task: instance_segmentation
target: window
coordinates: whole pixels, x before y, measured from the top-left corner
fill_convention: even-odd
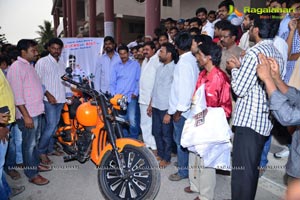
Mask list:
[[[172,0],[163,0],[163,6],[170,7],[172,7]]]
[[[143,34],[144,32],[144,24],[140,23],[129,23],[129,33],[134,33]]]

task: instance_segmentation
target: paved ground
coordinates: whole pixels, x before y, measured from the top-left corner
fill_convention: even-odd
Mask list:
[[[25,185],[26,189],[23,193],[11,199],[14,200],[91,200],[104,199],[100,193],[97,181],[97,171],[93,163],[90,161],[84,164],[81,164],[76,161],[65,163],[62,161],[62,157],[50,157],[54,162],[54,168],[52,171],[43,173],[42,175],[49,179],[50,183],[45,186],[36,186],[28,182],[24,174],[22,172],[22,180],[14,181],[8,178],[9,184],[21,185]],[[287,160],[286,158],[277,160],[273,158],[273,153],[279,150],[280,148],[274,140],[268,157],[269,159],[269,168],[261,179],[260,177],[256,198],[258,200],[277,200],[283,198],[286,187],[283,181],[284,173],[285,169],[284,166]],[[168,176],[172,173],[176,172],[176,168],[173,164],[176,158],[172,158],[172,165],[171,165],[161,171],[161,185],[160,190],[156,198],[158,200],[164,200],[168,199],[177,200],[195,199],[196,194],[188,194],[183,191],[184,187],[188,186],[188,181],[187,179],[177,182],[172,182],[168,180]],[[217,186],[215,192],[215,199],[217,200],[230,199],[230,176],[217,174]]]

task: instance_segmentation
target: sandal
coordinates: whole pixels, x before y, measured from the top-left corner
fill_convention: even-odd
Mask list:
[[[44,165],[49,165],[53,164],[53,160],[52,162],[46,154],[41,154],[40,157],[40,163]]]
[[[49,180],[45,178],[40,175],[38,175],[33,178],[29,179],[29,182],[33,183],[33,184],[41,186],[41,185],[45,185],[49,183]]]
[[[14,169],[11,169],[9,170],[5,173],[11,177],[11,179],[16,180],[20,179],[21,177],[20,173]]]
[[[172,163],[169,161],[161,160],[159,163],[159,167],[163,169],[164,168],[165,168]]]
[[[40,164],[37,168],[39,172],[47,172],[52,170],[51,166],[47,166],[43,165]]]
[[[162,158],[160,156],[156,156],[156,160],[158,161],[162,161]]]
[[[17,186],[13,186],[15,187],[11,187],[11,193],[10,197],[13,197],[21,193],[25,190],[25,187],[23,186],[18,186],[20,187]]]

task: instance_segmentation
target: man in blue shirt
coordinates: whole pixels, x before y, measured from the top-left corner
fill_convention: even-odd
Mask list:
[[[111,73],[110,91],[112,95],[121,94],[125,95],[128,99],[128,106],[126,114],[124,118],[130,121],[129,133],[125,128],[124,131],[124,136],[137,139],[139,132],[139,128],[137,124],[136,114],[137,110],[137,99],[139,92],[140,67],[139,63],[133,60],[129,59],[129,50],[127,46],[123,45],[118,48],[118,52],[121,60],[112,66]]]
[[[284,126],[298,126],[298,128],[293,134],[292,139],[291,150],[286,167],[286,172],[288,176],[288,181],[289,183],[295,179],[300,179],[300,167],[299,169],[300,161],[300,133],[299,129],[300,121],[300,91],[292,87],[287,86],[280,78],[279,67],[275,59],[271,58],[266,58],[262,53],[259,56],[260,63],[257,67],[257,74],[262,81],[264,82],[268,96],[269,96],[270,108],[274,117]]]
[[[290,31],[288,25],[289,21],[294,18],[298,19],[300,16],[300,12],[298,11],[300,7],[300,1],[298,0],[290,0],[288,4],[288,8],[292,8],[294,12],[287,13],[285,17],[282,20],[280,24],[278,32],[278,36],[286,40]]]
[[[110,93],[110,77],[112,66],[113,66],[120,61],[120,58],[118,54],[115,50],[115,43],[114,38],[110,36],[106,36],[104,39],[104,51],[105,53],[97,59],[96,65],[95,76],[94,84],[95,88],[97,91],[101,91],[105,93],[107,92]]]

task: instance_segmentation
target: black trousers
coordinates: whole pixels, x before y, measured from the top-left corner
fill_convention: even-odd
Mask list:
[[[267,137],[263,136],[256,132],[252,129],[245,127],[235,127],[235,131],[233,145],[232,159],[232,163],[233,169],[232,168],[231,186],[232,200],[254,200],[256,192],[259,175],[259,165],[263,148]]]

